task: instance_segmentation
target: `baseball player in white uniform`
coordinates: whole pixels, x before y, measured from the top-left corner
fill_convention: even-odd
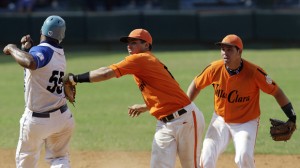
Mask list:
[[[40,45],[32,47],[32,41],[29,35],[24,36],[21,40],[23,50],[18,49],[16,45],[12,44],[8,44],[3,50],[4,53],[13,57],[25,70],[24,84],[25,88],[25,110],[20,120],[20,132],[16,154],[16,168],[36,168],[42,146],[45,145],[46,154],[45,158],[53,168],[70,168],[68,153],[69,153],[69,145],[75,124],[70,110],[68,109],[62,85],[62,79],[66,70],[66,61],[63,48],[59,44],[64,39],[66,26],[65,22],[61,17],[53,15],[48,17],[44,22],[41,30]],[[23,51],[30,49],[29,52]]]

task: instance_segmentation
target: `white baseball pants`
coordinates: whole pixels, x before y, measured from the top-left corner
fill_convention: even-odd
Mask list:
[[[69,144],[70,140],[75,124],[71,112],[68,108],[63,114],[60,110],[50,113],[50,118],[41,118],[32,116],[32,111],[26,109],[20,120],[20,132],[18,144],[16,152],[16,168],[37,168],[37,162],[39,158],[41,149],[45,145],[46,156],[47,163],[48,161],[52,168],[71,168],[68,157],[69,151]]]
[[[181,164],[182,168],[195,168],[199,167],[200,154],[202,145],[202,135],[205,128],[205,123],[204,118],[202,112],[198,109],[194,103],[192,103],[184,108],[188,112],[167,123],[158,120],[157,125],[156,132],[154,136],[152,147],[151,168],[175,168],[176,156],[178,154]]]
[[[206,134],[203,144],[203,148],[201,154],[200,165],[201,163],[201,168],[216,168],[216,163],[220,154],[224,152],[230,141],[232,139],[234,144],[235,150],[235,162],[239,168],[255,168],[254,156],[254,152],[257,132],[258,127],[259,119],[255,119],[244,123],[235,124],[229,123],[225,123],[224,119],[220,116],[214,113],[212,119],[208,128]]]

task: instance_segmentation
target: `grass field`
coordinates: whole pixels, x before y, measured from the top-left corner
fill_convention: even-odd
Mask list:
[[[143,103],[142,97],[131,76],[126,76],[118,79],[114,79],[100,83],[87,84],[87,83],[77,85],[76,107],[69,106],[74,114],[76,122],[76,130],[72,142],[72,149],[81,150],[124,151],[151,151],[151,145],[156,123],[155,118],[146,113],[137,118],[131,119],[127,114],[127,106],[137,103]],[[24,109],[23,80],[23,69],[13,61],[12,57],[1,55],[0,60],[0,71],[2,72],[0,83],[1,92],[0,97],[0,130],[1,134],[0,143],[0,148],[9,149],[14,149],[16,145],[19,132],[19,121]],[[263,67],[285,92],[292,102],[297,114],[300,109],[300,99],[298,85],[300,82],[300,49],[280,49],[276,50],[245,50],[243,54],[244,58],[251,61]],[[218,50],[202,50],[200,51],[158,51],[153,53],[164,62],[185,91],[193,78],[202,71],[202,69],[212,61],[220,58]],[[300,147],[299,142],[300,134],[297,129],[291,140],[287,142],[273,142],[269,135],[269,118],[287,119],[273,97],[262,93],[260,102],[262,112],[260,126],[256,146],[256,153],[271,154],[300,154]],[[118,62],[126,56],[126,52],[110,52],[93,51],[89,52],[67,52],[68,72],[81,73]],[[213,101],[212,88],[208,87],[202,91],[195,102],[205,115],[206,124],[209,124],[213,109]],[[226,152],[233,153],[233,145],[231,144]]]

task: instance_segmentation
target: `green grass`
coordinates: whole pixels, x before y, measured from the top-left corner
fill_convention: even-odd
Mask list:
[[[76,107],[69,106],[74,114],[76,122],[76,130],[72,142],[72,149],[81,150],[96,150],[111,151],[115,150],[134,151],[150,151],[153,136],[155,129],[156,120],[148,113],[143,114],[137,118],[130,118],[127,114],[127,106],[137,103],[143,103],[142,96],[131,76],[124,76],[124,77],[103,82],[90,84],[85,83],[77,85]],[[0,59],[0,70],[2,73],[0,83],[1,90],[0,99],[0,130],[1,134],[0,143],[0,148],[15,148],[17,141],[19,130],[19,119],[24,111],[23,78],[23,69],[18,65],[14,61],[11,57],[2,55]],[[292,102],[296,112],[300,109],[300,99],[298,87],[297,87],[300,82],[299,72],[300,68],[300,49],[282,49],[280,50],[245,50],[243,54],[244,58],[253,62],[261,66],[280,86]],[[185,92],[194,77],[198,74],[212,61],[221,58],[218,50],[204,50],[202,51],[174,51],[170,52],[162,51],[154,51],[155,55],[166,64]],[[300,154],[299,140],[300,136],[297,129],[291,140],[287,142],[273,142],[269,135],[269,118],[287,119],[273,97],[261,92],[261,99],[260,101],[262,114],[261,119],[256,146],[256,153],[275,154]],[[72,72],[76,74],[81,73],[118,62],[126,56],[126,52],[110,52],[67,52],[68,72]],[[212,87],[208,87],[201,92],[195,102],[205,115],[206,124],[209,124],[213,110],[213,98]],[[225,152],[234,152],[232,142]]]

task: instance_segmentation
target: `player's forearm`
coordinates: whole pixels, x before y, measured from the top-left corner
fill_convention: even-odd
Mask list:
[[[289,100],[287,97],[281,89],[279,88],[274,96],[274,97],[279,105],[282,107],[291,102]]]
[[[296,122],[296,113],[294,111],[293,107],[291,103],[287,97],[281,89],[279,88],[277,92],[274,96],[276,100],[282,109],[283,111],[286,115],[291,121]]]
[[[110,68],[106,67],[102,67],[96,70],[90,71],[90,82],[97,82],[104,81],[110,79],[117,76],[115,75],[114,71]]]
[[[193,80],[189,87],[187,91],[187,95],[190,99],[191,101],[195,101],[194,100],[197,96],[199,94],[200,90],[197,89],[194,82]]]
[[[75,84],[79,82],[79,83],[88,82],[98,82],[107,80],[111,78],[116,77],[116,76],[113,70],[107,67],[103,67],[101,68],[87,72],[82,74],[74,75],[72,73],[70,81]]]
[[[15,46],[11,45],[8,49],[10,53],[11,56],[15,59],[18,64],[25,68],[32,69],[32,70],[36,69],[36,64],[32,56],[28,53],[19,49]]]
[[[149,110],[148,106],[145,104],[138,104],[139,108],[139,109],[141,112],[145,112]]]

